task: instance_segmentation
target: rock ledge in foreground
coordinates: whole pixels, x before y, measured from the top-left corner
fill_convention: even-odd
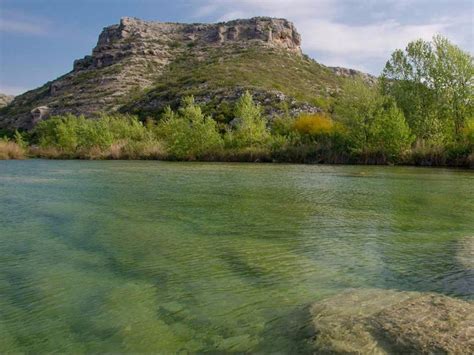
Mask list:
[[[316,353],[404,354],[474,354],[474,303],[432,293],[403,292],[387,290],[371,290],[353,290],[313,304],[310,309],[314,334],[313,345]]]

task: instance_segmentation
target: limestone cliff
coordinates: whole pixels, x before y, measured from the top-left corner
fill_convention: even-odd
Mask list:
[[[175,105],[182,95],[194,94],[199,102],[209,105],[209,113],[213,114],[215,106],[225,105],[227,99],[234,100],[245,88],[254,92],[269,109],[276,103],[290,106],[290,110],[318,110],[311,102],[312,98],[329,95],[337,90],[342,79],[330,69],[320,65],[303,55],[300,48],[301,38],[293,24],[287,20],[262,17],[211,24],[189,24],[150,22],[127,17],[121,19],[120,23],[104,28],[91,55],[74,61],[72,71],[57,79],[17,97],[10,105],[0,111],[0,128],[31,128],[39,121],[51,115],[69,113],[91,116],[96,113],[120,111],[155,116],[167,105]]]

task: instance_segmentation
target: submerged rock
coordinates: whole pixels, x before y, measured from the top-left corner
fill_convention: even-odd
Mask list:
[[[349,353],[372,354],[414,353],[433,354],[474,354],[474,303],[438,294],[369,289],[349,291],[329,299],[318,302],[311,306],[310,311],[312,318],[314,350],[318,353]]]
[[[458,241],[457,244],[455,259],[457,264],[457,268],[448,274],[443,281],[443,285],[446,291],[453,294],[471,299],[474,299],[474,236],[465,236]]]
[[[458,263],[467,269],[474,269],[474,236],[466,236],[461,239],[458,244],[458,248],[456,256]]]

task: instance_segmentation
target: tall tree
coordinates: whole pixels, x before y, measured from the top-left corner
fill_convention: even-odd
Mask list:
[[[228,133],[227,137],[230,144],[239,147],[252,147],[260,145],[266,142],[269,137],[265,119],[262,115],[262,110],[260,106],[254,102],[251,94],[247,90],[238,101],[235,107],[235,111],[236,125],[235,130]]]
[[[380,93],[380,89],[376,87],[371,87],[360,81],[354,81],[346,84],[342,94],[337,101],[335,107],[335,117],[347,127],[349,135],[349,139],[352,150],[357,154],[370,154],[376,152],[383,154],[387,159],[391,160],[395,159],[409,147],[413,140],[412,135],[402,112],[391,97],[384,96]]]
[[[403,111],[408,123],[418,139],[442,143],[455,139],[459,139],[461,132],[469,117],[473,116],[473,86],[474,68],[472,56],[458,47],[442,36],[435,36],[431,42],[425,41],[420,39],[409,43],[405,50],[396,50],[386,64],[381,78],[383,92],[395,98],[397,104]]]
[[[207,153],[212,153],[221,148],[223,141],[218,131],[216,122],[203,114],[200,107],[195,104],[194,97],[184,97],[177,114],[169,108],[166,109],[160,122],[157,127],[157,134],[164,142],[169,153],[179,159],[196,159]]]

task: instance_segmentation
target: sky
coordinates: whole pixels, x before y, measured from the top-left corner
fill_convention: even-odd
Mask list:
[[[0,0],[0,92],[15,95],[37,87],[70,71],[74,60],[90,54],[103,27],[120,22],[120,17],[129,16],[149,20],[168,22],[213,22],[257,16],[283,17],[292,21],[302,36],[302,48],[304,52],[322,64],[352,68],[378,75],[392,52],[398,48],[404,48],[409,41],[419,38],[428,40],[435,34],[442,34],[465,50],[474,53],[474,0],[234,0],[30,0]]]

